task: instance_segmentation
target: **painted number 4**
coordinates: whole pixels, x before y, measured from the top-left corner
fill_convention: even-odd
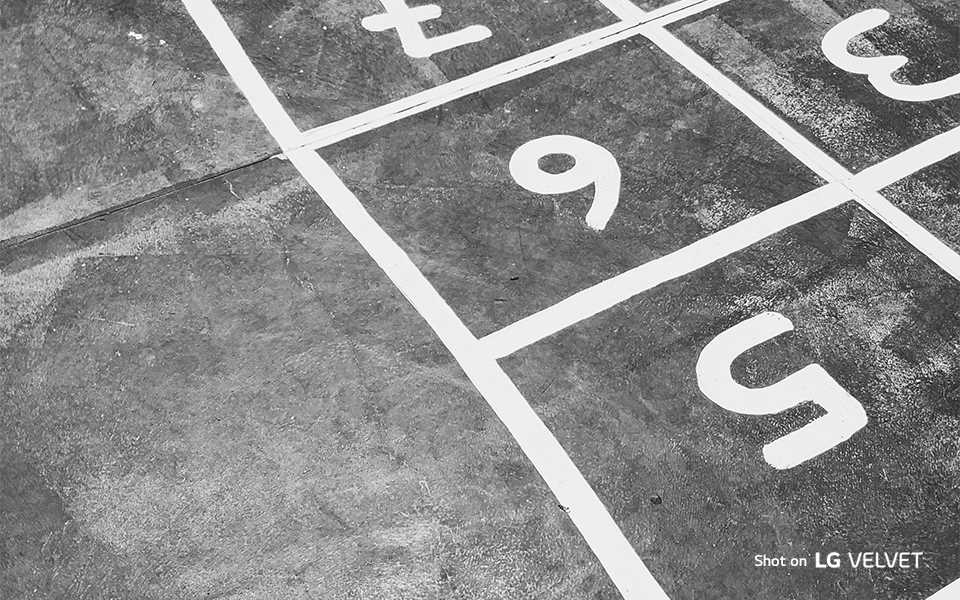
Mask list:
[[[822,41],[821,47],[824,54],[833,64],[851,73],[864,74],[868,76],[868,80],[880,93],[897,100],[918,102],[937,100],[960,92],[960,73],[939,81],[916,85],[904,84],[893,80],[893,74],[907,63],[908,59],[903,56],[874,56],[866,57],[853,55],[847,49],[850,42],[857,36],[882,25],[890,18],[890,13],[881,9],[871,9],[856,14],[842,21],[827,32]]]
[[[818,364],[811,364],[793,373],[775,384],[762,388],[747,388],[734,381],[730,368],[732,362],[745,351],[792,329],[793,325],[785,316],[774,312],[766,312],[746,320],[721,333],[704,348],[696,366],[697,381],[702,392],[711,400],[725,409],[742,414],[755,415],[775,414],[807,402],[812,402],[820,406],[826,413],[793,432],[764,445],[763,456],[770,465],[778,469],[792,468],[825,452],[846,440],[866,425],[868,420],[862,405],[848,393]]]

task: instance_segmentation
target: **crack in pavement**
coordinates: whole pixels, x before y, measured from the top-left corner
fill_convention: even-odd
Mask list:
[[[278,151],[252,160],[240,165],[205,175],[199,178],[180,182],[171,186],[165,187],[140,197],[103,209],[64,223],[35,232],[0,240],[0,251],[8,250],[20,247],[33,241],[62,232],[69,234],[69,230],[90,222],[116,214],[145,203],[161,199],[207,183],[211,181],[282,156]]]

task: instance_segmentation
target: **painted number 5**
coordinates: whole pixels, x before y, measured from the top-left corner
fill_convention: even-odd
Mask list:
[[[892,74],[909,62],[905,56],[881,56],[865,57],[852,55],[847,48],[850,41],[855,37],[883,24],[890,18],[890,14],[882,9],[871,9],[856,14],[842,21],[828,31],[822,41],[821,47],[824,54],[833,64],[849,72],[867,75],[870,83],[881,93],[893,99],[913,102],[937,100],[960,92],[960,74],[938,81],[918,85],[902,84],[893,79]]]
[[[763,456],[770,465],[778,469],[792,468],[829,450],[849,438],[867,424],[868,419],[862,405],[848,393],[818,364],[811,364],[793,373],[775,384],[762,388],[747,388],[734,381],[730,368],[732,361],[748,349],[793,329],[791,321],[779,313],[766,312],[746,320],[721,333],[704,347],[696,366],[697,381],[702,392],[711,400],[725,409],[742,414],[755,415],[775,414],[806,402],[818,404],[826,413],[808,424],[765,445],[763,449]]]
[[[621,172],[614,156],[603,147],[578,137],[567,135],[550,135],[526,142],[513,153],[509,165],[510,173],[518,184],[532,192],[542,194],[559,194],[572,192],[594,184],[594,200],[585,217],[586,224],[593,229],[603,230],[619,203]],[[542,170],[539,165],[540,159],[557,153],[574,157],[575,165],[566,171],[554,174]]]

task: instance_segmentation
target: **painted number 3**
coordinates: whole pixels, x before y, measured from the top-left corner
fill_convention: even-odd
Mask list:
[[[604,228],[618,205],[620,192],[621,172],[615,157],[603,147],[578,137],[567,135],[550,135],[526,142],[513,153],[509,165],[510,174],[519,185],[532,192],[542,194],[559,194],[572,192],[594,184],[594,199],[585,219],[588,226],[599,231]],[[562,173],[551,173],[543,170],[539,164],[540,159],[552,155],[568,155],[575,159],[575,165]]]
[[[903,56],[877,56],[865,57],[852,55],[847,48],[853,38],[883,24],[890,18],[890,14],[882,9],[872,9],[861,12],[842,21],[828,31],[822,41],[821,47],[824,54],[833,64],[849,72],[868,75],[868,80],[880,93],[897,100],[916,102],[937,100],[960,92],[960,73],[939,81],[916,85],[899,83],[893,79],[893,74],[907,63],[908,59]]]

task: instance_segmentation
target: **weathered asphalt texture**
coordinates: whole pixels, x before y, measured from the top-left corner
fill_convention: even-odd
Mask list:
[[[848,205],[776,235],[700,271],[660,287],[517,353],[504,362],[507,370],[591,482],[659,581],[674,598],[923,599],[960,576],[960,502],[956,490],[960,476],[960,301],[960,286],[868,213]],[[812,363],[818,363],[864,406],[870,422],[847,442],[793,469],[778,472],[763,462],[762,446],[823,414],[810,404],[772,416],[739,416],[711,402],[697,388],[695,368],[701,349],[723,330],[764,311],[778,311],[792,321],[796,330],[750,350],[732,364],[735,379],[748,387],[765,387]],[[925,551],[921,569],[878,571],[859,569],[822,570],[813,568],[815,552]],[[809,558],[809,568],[786,569],[754,567],[755,554]]]
[[[561,66],[460,99],[417,116],[320,150],[387,232],[394,237],[477,335],[491,332],[607,278],[678,249],[741,220],[817,187],[821,181],[724,100],[647,42],[638,38],[592,53]],[[557,197],[529,192],[515,183],[507,166],[515,150],[529,140],[553,134],[575,135],[609,149],[620,165],[622,181],[620,204],[602,233],[588,229],[583,218],[593,199],[593,186]],[[573,161],[557,155],[541,162],[546,170],[558,172],[569,168]]]
[[[180,4],[174,0],[155,2],[97,0],[80,2],[6,0],[0,8],[0,53],[4,83],[0,88],[0,240],[30,235],[169,187],[239,166],[276,152],[275,146]]]
[[[672,26],[674,31],[712,63],[782,115],[785,119],[851,169],[859,170],[960,124],[960,99],[957,95],[936,101],[915,103],[893,100],[876,91],[864,75],[850,73],[831,64],[823,54],[819,45],[828,30],[845,18],[870,8],[885,8],[892,16],[886,24],[855,39],[850,50],[863,56],[904,55],[911,61],[895,75],[904,83],[923,83],[942,79],[960,73],[960,8],[956,3],[933,0],[852,0],[733,0],[709,12]]]
[[[3,59],[3,84],[0,88],[0,240],[30,235],[155,192],[244,165],[278,151],[178,0],[95,0],[83,2],[7,0],[0,9],[0,55]],[[616,18],[598,3],[568,0],[512,6],[482,2],[444,2],[442,17],[423,25],[430,36],[482,23],[494,31],[493,38],[420,60],[405,55],[394,30],[376,34],[360,27],[361,18],[383,11],[379,2],[309,2],[248,0],[217,3],[251,58],[301,128],[329,123],[613,22]]]
[[[883,195],[902,209],[955,249],[960,252],[960,158],[954,156],[902,180],[882,191]]]
[[[0,238],[20,237],[0,247],[0,598],[74,599],[617,598],[614,590],[566,516],[504,429],[413,310],[285,162],[269,159],[273,145],[176,1],[162,2],[6,2],[0,10],[2,57]],[[678,598],[919,598],[957,576],[958,309],[956,284],[862,211],[847,206],[652,292],[523,351],[503,363],[587,474],[658,578]],[[636,40],[321,151],[478,333],[506,324],[595,281],[661,255],[819,184],[812,175],[666,58]],[[692,370],[698,351],[719,331],[761,310],[781,310],[798,329],[737,362],[738,380],[760,386],[817,361],[867,407],[869,426],[838,449],[788,473],[777,473],[761,462],[760,446],[814,416],[810,409],[762,419],[727,414],[696,391]],[[505,167],[513,150],[528,138],[566,132],[603,144],[619,157],[624,176],[623,202],[603,235],[588,231],[581,221],[591,190],[555,199],[528,194],[511,183]],[[399,93],[401,67],[350,38],[358,27],[325,3],[310,14],[345,51],[342,76],[364,72],[372,80],[341,96],[329,85],[312,96],[280,93],[302,120],[349,112]],[[930,561],[918,572],[775,572],[751,567],[756,552],[798,554],[825,550],[922,550]],[[286,3],[223,3],[248,50],[283,25],[295,40],[281,55],[254,51],[258,65],[316,55],[309,37],[328,35],[295,26],[303,15]],[[888,189],[890,197],[955,241],[959,231],[937,211],[955,200],[955,163],[945,162]],[[503,56],[548,43],[551,24],[506,20],[516,39]],[[426,72],[450,77],[457,65],[439,57]],[[472,68],[485,64],[480,53],[461,57]],[[271,82],[296,77],[275,67]],[[378,61],[353,63],[369,49]]]
[[[3,334],[0,355],[0,471],[3,483],[0,499],[0,598],[242,599],[449,598],[479,599],[537,597],[547,590],[568,598],[616,598],[609,583],[575,529],[509,435],[410,306],[287,164],[271,161],[156,203],[147,203],[3,253]]]
[[[617,21],[615,16],[595,0],[552,0],[548,2],[509,3],[488,1],[444,0],[440,18],[422,23],[427,36],[437,36],[473,25],[484,25],[493,32],[490,38],[424,58],[413,58],[404,53],[395,30],[374,33],[360,26],[363,17],[383,13],[383,6],[375,0],[353,2],[248,0],[243,2],[217,2],[245,50],[286,109],[301,128],[316,127],[407,96]]]

